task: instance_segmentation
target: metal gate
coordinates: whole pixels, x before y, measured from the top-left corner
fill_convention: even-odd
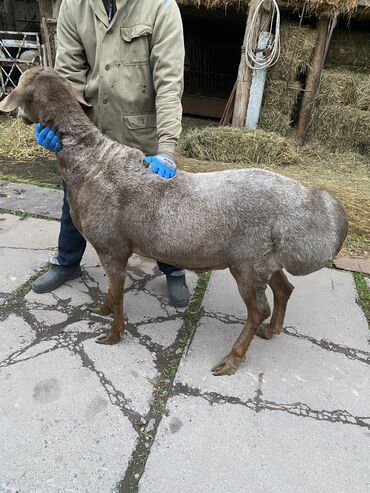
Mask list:
[[[43,54],[39,33],[33,32],[0,31],[0,98],[13,90],[16,86],[20,75],[27,69],[33,66],[43,66]]]

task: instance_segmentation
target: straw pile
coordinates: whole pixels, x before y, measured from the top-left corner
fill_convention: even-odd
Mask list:
[[[0,155],[3,156],[22,160],[25,159],[29,159],[40,156],[46,156],[50,154],[38,144],[35,139],[34,126],[27,126],[18,119],[14,117],[7,116],[0,119]]]
[[[308,11],[314,13],[319,13],[322,11],[326,11],[330,10],[334,13],[341,14],[349,14],[357,9],[357,0],[308,0],[307,5]]]
[[[274,133],[260,130],[255,131],[241,128],[229,127],[206,127],[201,129],[196,129],[188,131],[183,137],[180,143],[178,151],[183,155],[190,158],[194,158],[207,161],[219,161],[237,163],[252,164],[256,165],[260,163],[282,165],[280,166],[295,164],[299,161],[298,154],[293,144],[284,138]]]
[[[310,132],[312,136],[320,140],[333,149],[345,151],[351,149],[365,155],[370,155],[370,112],[361,110],[350,106],[328,104],[317,107],[313,116]]]
[[[264,97],[263,106],[260,119],[260,127],[265,130],[277,132],[283,135],[287,135],[291,129],[294,110],[301,91],[301,85],[298,78],[306,73],[308,68],[317,37],[317,30],[305,27],[299,27],[297,23],[286,22],[281,24],[281,52],[279,60],[268,72]]]
[[[307,0],[306,9],[312,13],[319,13],[325,10],[326,11],[330,10],[335,13],[342,14],[349,14],[357,8],[357,0]],[[227,7],[238,8],[245,8],[248,6],[249,0],[177,0],[177,3],[181,6],[203,7],[208,9],[221,7],[225,8]],[[305,0],[291,0],[287,3],[293,8],[302,8]]]

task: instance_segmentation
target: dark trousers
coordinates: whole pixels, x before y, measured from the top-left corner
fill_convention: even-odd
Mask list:
[[[64,183],[64,194],[60,232],[58,242],[58,261],[60,265],[71,267],[78,265],[80,263],[86,247],[86,241],[76,228],[74,226],[70,214],[70,210],[67,198],[66,187]],[[157,262],[160,271],[166,275],[168,275],[176,271],[180,271],[180,268],[163,263]]]

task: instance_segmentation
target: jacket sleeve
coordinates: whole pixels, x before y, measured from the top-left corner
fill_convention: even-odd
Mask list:
[[[151,47],[150,61],[153,74],[153,81],[156,94],[156,110],[158,141],[158,151],[173,153],[181,131],[181,120],[182,112],[181,99],[183,91],[183,81],[184,59],[185,54],[182,22],[180,12],[175,0],[163,0],[158,9],[153,29]]]
[[[63,0],[59,14],[57,28],[57,50],[55,64],[55,69],[60,75],[69,80],[80,93],[83,97],[86,83],[88,67],[85,53],[76,25],[74,4],[73,0]]]

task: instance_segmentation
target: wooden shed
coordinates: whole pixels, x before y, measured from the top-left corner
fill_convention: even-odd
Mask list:
[[[260,123],[263,128],[278,130],[283,133],[293,125],[298,126],[302,136],[305,132],[305,124],[311,113],[313,97],[319,84],[322,63],[326,56],[330,63],[339,58],[346,59],[350,65],[352,58],[361,59],[357,70],[365,70],[370,64],[367,55],[370,45],[370,0],[278,0],[282,21],[281,41],[284,48],[289,38],[288,31],[292,31],[291,45],[282,49],[280,60],[268,71]],[[225,123],[244,126],[253,71],[246,66],[244,59],[245,38],[253,11],[260,2],[256,0],[177,0],[183,17],[186,53],[185,66],[185,87],[183,101],[184,113],[218,119],[223,115]],[[31,61],[37,63],[42,56],[44,64],[52,64],[56,23],[61,0],[0,0],[0,31],[35,32],[32,42],[22,35],[16,43],[34,43],[38,56]],[[22,60],[18,67],[27,67],[31,62]],[[272,0],[264,0],[264,7],[270,5]],[[346,39],[338,44],[336,38]],[[363,37],[357,36],[359,32],[365,33]],[[332,45],[328,44],[332,35]],[[4,35],[0,33],[0,42]],[[8,70],[3,70],[5,77]],[[299,54],[301,47],[304,53]]]

